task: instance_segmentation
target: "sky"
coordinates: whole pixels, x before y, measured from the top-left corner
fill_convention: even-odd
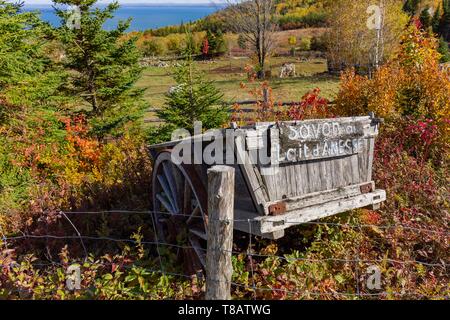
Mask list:
[[[214,4],[225,3],[227,0],[119,0],[119,3],[124,4],[165,4],[169,3],[176,4]],[[50,0],[24,0],[26,4],[49,4],[53,2]],[[114,0],[99,0],[99,3],[106,3],[111,2]]]

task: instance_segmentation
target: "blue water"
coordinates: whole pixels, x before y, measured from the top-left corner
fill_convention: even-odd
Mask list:
[[[116,11],[114,19],[112,19],[105,24],[104,28],[109,29],[114,28],[119,20],[125,20],[131,17],[133,19],[130,27],[128,31],[143,31],[149,29],[153,29],[171,25],[176,25],[200,19],[221,9],[224,6],[216,5],[175,5],[167,6],[161,5],[157,6],[133,5],[123,5]],[[26,5],[24,11],[32,11],[37,10],[41,12],[41,18],[55,26],[60,24],[59,18],[55,15],[52,7],[43,5],[39,6]]]

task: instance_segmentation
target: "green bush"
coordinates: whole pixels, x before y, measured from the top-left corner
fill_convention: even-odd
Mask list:
[[[165,52],[165,48],[161,42],[157,40],[148,40],[150,41],[145,41],[143,47],[142,52],[143,50],[143,55],[148,57],[151,56],[160,56],[164,54]]]
[[[167,48],[171,54],[179,54],[182,52],[184,41],[184,35],[176,34],[172,34],[168,36],[167,35],[166,41],[167,39]]]
[[[302,38],[299,45],[299,49],[302,51],[307,51],[311,50],[311,38],[307,37],[303,37],[305,38]]]
[[[311,38],[311,47],[310,45],[311,50],[325,52],[327,48],[326,42],[323,36],[315,36]]]

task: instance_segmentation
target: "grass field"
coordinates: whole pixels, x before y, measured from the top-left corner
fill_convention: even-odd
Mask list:
[[[322,96],[332,100],[337,92],[339,79],[327,74],[326,60],[319,58],[313,58],[307,61],[302,61],[302,59],[293,57],[275,57],[270,59],[268,67],[271,71],[273,77],[269,82],[272,88],[275,101],[299,101],[304,94],[313,89],[319,87],[322,92]],[[240,83],[247,80],[247,76],[244,70],[245,66],[251,63],[250,58],[231,58],[227,57],[211,62],[196,61],[196,68],[204,73],[207,78],[214,81],[215,85],[224,93],[224,99],[231,103],[236,101],[251,100],[255,99],[248,93],[248,89],[240,89]],[[174,83],[172,76],[173,68],[146,67],[142,78],[138,83],[138,87],[146,89],[145,96],[152,108],[159,108],[163,106],[165,101],[164,96],[168,90]],[[297,77],[281,79],[278,76],[282,64],[287,62],[296,64]],[[147,117],[151,117],[150,113]]]

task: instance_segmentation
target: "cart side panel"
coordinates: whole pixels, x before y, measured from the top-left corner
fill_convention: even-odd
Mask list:
[[[346,133],[329,138],[318,135],[319,139],[288,141],[283,141],[283,132],[279,133],[280,141],[272,141],[273,145],[280,144],[278,151],[284,151],[293,149],[300,150],[298,146],[307,145],[310,151],[319,144],[321,149],[325,142],[328,146],[335,141],[357,141],[357,147],[337,155],[320,151],[318,155],[309,159],[298,159],[291,161],[281,161],[272,175],[261,174],[264,187],[267,193],[268,202],[274,202],[303,196],[314,193],[344,188],[350,186],[372,182],[372,168],[375,137],[378,133],[378,128],[369,117],[350,118],[328,120],[332,124],[340,123],[343,128],[353,126],[355,131],[350,134]],[[327,120],[307,121],[308,125],[323,124]],[[298,122],[295,126],[300,127],[304,122]]]

